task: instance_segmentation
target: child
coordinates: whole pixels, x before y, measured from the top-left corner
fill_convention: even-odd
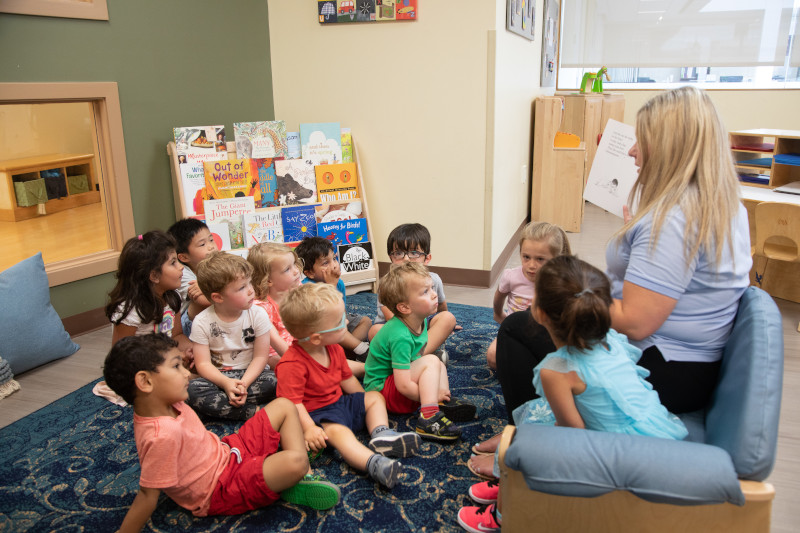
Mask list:
[[[344,301],[346,302],[346,293],[344,284],[340,277],[341,273],[340,265],[331,242],[321,237],[304,238],[295,250],[303,263],[306,278],[302,283],[317,282],[323,282],[333,285],[342,295]],[[341,342],[342,347],[354,354],[353,359],[362,363],[366,360],[369,344],[366,340],[369,329],[372,324],[369,318],[356,315],[348,315],[347,329]]]
[[[198,265],[198,285],[212,305],[196,316],[191,335],[196,371],[202,377],[192,381],[189,388],[189,404],[202,414],[222,418],[242,420],[252,417],[260,406],[275,397],[276,378],[268,363],[277,364],[277,357],[269,362],[269,348],[271,336],[278,338],[264,309],[253,305],[255,295],[251,283],[252,267],[244,258],[216,251]]]
[[[279,498],[321,509],[332,507],[339,500],[339,489],[327,482],[304,477],[309,467],[299,421],[292,403],[280,399],[273,401],[243,425],[237,433],[220,438],[205,428],[193,410],[185,404],[190,373],[182,365],[176,342],[165,335],[160,333],[125,338],[113,346],[106,358],[103,370],[104,377],[111,388],[133,406],[134,435],[141,468],[139,489],[119,531],[140,531],[155,510],[162,490],[179,505],[191,511],[194,515],[237,514],[271,504]]]
[[[186,335],[190,335],[192,322],[195,316],[211,304],[203,295],[197,283],[196,271],[199,263],[218,248],[206,224],[199,220],[191,218],[185,218],[178,221],[169,228],[168,233],[176,240],[176,250],[178,259],[186,268],[184,268],[180,287],[178,291],[181,297],[180,319],[183,330]]]
[[[426,318],[438,308],[438,297],[433,288],[433,282],[425,266],[414,261],[394,266],[382,279],[379,286],[379,299],[387,305],[393,316],[378,332],[372,342],[366,365],[364,388],[369,391],[380,391],[390,412],[401,414],[421,410],[416,425],[416,432],[425,438],[442,441],[456,441],[462,433],[451,421],[466,421],[474,418],[475,406],[451,398],[446,368],[443,362],[429,351]]]
[[[431,237],[427,228],[419,223],[401,225],[392,230],[387,240],[387,252],[393,264],[401,264],[407,261],[428,265],[432,257],[430,251]],[[435,353],[446,365],[448,360],[447,354],[443,347],[445,341],[454,329],[460,329],[456,324],[456,319],[448,310],[441,278],[435,273],[429,272],[433,282],[433,287],[439,302],[428,325],[428,343],[427,353]],[[369,339],[372,340],[385,323],[392,318],[393,313],[379,298],[377,315],[372,327],[369,332]]]
[[[534,370],[534,386],[541,397],[520,406],[513,412],[515,423],[539,423],[682,440],[688,433],[683,423],[660,403],[658,395],[644,378],[650,373],[635,364],[643,352],[627,342],[626,337],[611,329],[610,307],[612,302],[609,279],[596,268],[572,256],[561,256],[551,260],[539,270],[535,284],[535,298],[532,310],[533,318],[547,329],[557,349],[546,357]],[[493,505],[486,509],[463,507],[458,514],[459,523],[470,531],[488,531],[499,526],[500,521]],[[470,496],[485,504],[497,498],[499,486],[485,482],[472,486]]]
[[[544,222],[530,222],[523,230],[520,239],[520,254],[521,266],[511,269],[506,269],[501,276],[493,299],[494,319],[499,325],[510,313],[527,310],[530,306],[534,293],[534,284],[537,272],[543,264],[554,257],[571,254],[569,242],[564,231],[556,225]],[[486,355],[488,366],[496,370],[496,351],[497,339],[495,338],[489,346]]]
[[[378,392],[366,392],[349,369],[342,347],[337,344],[344,336],[346,319],[345,306],[340,294],[329,284],[307,284],[290,292],[279,310],[287,328],[296,339],[277,366],[279,396],[287,398],[296,404],[308,449],[316,453],[327,446],[327,441],[340,452],[347,464],[366,473],[388,489],[396,484],[401,468],[400,463],[387,457],[407,457],[413,455],[420,445],[420,437],[413,433],[397,433],[389,428],[384,399]],[[365,422],[371,437],[368,449],[352,433],[364,429]]]

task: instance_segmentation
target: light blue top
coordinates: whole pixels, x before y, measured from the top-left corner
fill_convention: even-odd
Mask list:
[[[650,374],[647,370],[635,364],[642,352],[628,342],[625,336],[610,329],[603,343],[599,343],[587,352],[563,347],[546,356],[534,370],[533,383],[537,392],[542,398],[532,400],[514,411],[514,418],[517,423],[537,423],[554,424],[555,420],[545,399],[540,376],[541,368],[563,373],[574,371],[586,386],[585,392],[574,396],[574,401],[587,429],[618,433],[642,435],[673,439],[683,439],[688,433],[683,423],[660,403],[659,396],[645,379]]]
[[[750,252],[749,226],[746,209],[741,204],[739,211],[732,223],[733,252],[725,242],[720,264],[716,267],[714,254],[703,247],[687,266],[684,253],[685,247],[684,232],[686,220],[682,210],[677,206],[668,214],[662,227],[656,247],[651,250],[650,241],[652,219],[650,215],[645,216],[618,240],[611,240],[606,249],[607,272],[612,284],[612,297],[622,299],[623,282],[627,281],[644,288],[677,300],[674,310],[660,328],[648,338],[633,343],[643,350],[655,344],[666,360],[709,362],[720,360],[724,346],[731,332],[740,297],[749,284],[749,273],[752,263]]]

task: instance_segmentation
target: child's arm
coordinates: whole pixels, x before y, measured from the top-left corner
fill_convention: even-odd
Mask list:
[[[160,489],[150,488],[140,486],[137,494],[119,529],[120,533],[136,532],[140,532],[156,508],[161,491]]]
[[[183,333],[181,321],[179,317],[177,317],[174,324],[172,332],[172,337],[178,344],[178,349],[184,354],[183,357],[184,364],[189,364],[189,369],[193,364],[193,344],[189,338]]]
[[[509,293],[504,293],[497,289],[494,296],[493,301],[494,320],[498,323],[502,323],[502,322],[507,316],[503,309],[505,301]]]
[[[445,302],[439,302],[437,308],[437,313],[443,312],[448,310],[447,303]]]
[[[223,374],[215,367],[211,361],[210,350],[207,344],[194,343],[193,348],[195,367],[198,375],[212,382],[225,392],[232,406],[240,406],[244,404],[244,399],[242,396],[242,390],[246,396],[246,388],[241,380],[236,380],[228,377]]]
[[[326,447],[326,443],[328,437],[322,428],[314,423],[305,407],[302,403],[295,403],[297,409],[306,442],[307,448],[314,452],[316,452]]]
[[[563,373],[548,369],[541,369],[540,377],[545,396],[551,408],[556,419],[556,425],[566,427],[585,428],[584,422],[577,409],[574,399],[574,393],[577,384],[575,380],[582,385],[585,391],[585,385],[574,372]]]
[[[265,369],[268,362],[269,350],[269,343],[270,339],[269,335],[257,335],[254,341],[253,352],[253,357],[241,379],[246,389],[251,385]],[[246,390],[244,396],[246,399]]]
[[[362,385],[355,376],[351,376],[340,383],[342,389],[345,394],[351,394],[359,392],[364,392],[364,389]]]
[[[190,319],[193,320],[197,314],[211,305],[211,304],[203,294],[195,280],[191,280],[188,285],[187,294],[191,301],[187,311]]]
[[[289,347],[285,340],[281,338],[276,328],[272,326],[269,336],[269,344],[278,354],[278,356],[270,355],[268,361],[270,368],[274,370],[281,357]]]
[[[392,318],[394,317],[394,314],[390,311],[388,307],[381,305],[380,307],[383,314],[386,322],[387,322]]]

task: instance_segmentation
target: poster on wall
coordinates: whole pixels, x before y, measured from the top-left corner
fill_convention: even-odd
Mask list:
[[[418,10],[417,6],[418,0],[318,0],[318,20],[320,24],[360,22],[372,22],[416,20]]]
[[[557,55],[558,47],[558,41],[560,26],[560,0],[544,0],[542,38],[542,49],[541,74],[540,87],[554,87],[556,84],[556,72],[558,61]]]
[[[517,34],[529,40],[534,40],[535,34],[535,0],[507,0],[507,30]]]

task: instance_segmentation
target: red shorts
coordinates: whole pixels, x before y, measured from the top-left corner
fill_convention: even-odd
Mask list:
[[[226,436],[220,439],[234,449],[238,449],[241,459],[240,463],[237,454],[232,452],[229,462],[219,479],[211,497],[208,515],[233,515],[264,507],[278,500],[280,496],[266,485],[263,474],[263,461],[278,450],[280,442],[280,434],[273,429],[265,409],[260,409],[255,416],[244,423],[237,433]]]
[[[395,385],[394,374],[390,374],[386,379],[381,393],[385,399],[387,411],[396,414],[406,414],[415,412],[420,407],[420,403],[414,400],[408,398],[398,391]]]

